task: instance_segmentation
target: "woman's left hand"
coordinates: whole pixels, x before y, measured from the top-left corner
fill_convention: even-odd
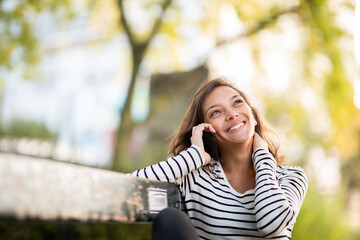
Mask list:
[[[253,142],[253,151],[254,151],[259,148],[266,149],[264,150],[268,150],[268,145],[266,141],[262,138],[261,137],[257,132],[254,133]]]

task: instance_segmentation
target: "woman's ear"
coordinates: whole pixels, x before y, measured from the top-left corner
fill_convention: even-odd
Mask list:
[[[258,123],[256,117],[256,113],[252,108],[252,115],[254,122],[254,126],[257,126]]]

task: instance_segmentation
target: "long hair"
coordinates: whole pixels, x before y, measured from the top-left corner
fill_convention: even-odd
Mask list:
[[[206,98],[215,88],[223,86],[229,87],[237,91],[240,95],[250,107],[257,123],[255,127],[255,131],[267,142],[269,150],[275,158],[278,164],[283,164],[286,159],[285,155],[279,153],[280,143],[279,138],[275,131],[274,131],[256,108],[252,106],[246,94],[237,88],[223,76],[215,79],[203,82],[195,94],[193,99],[185,114],[183,119],[173,136],[168,153],[169,156],[173,156],[177,155],[182,151],[190,147],[191,145],[192,128],[204,122],[203,109],[203,105]]]

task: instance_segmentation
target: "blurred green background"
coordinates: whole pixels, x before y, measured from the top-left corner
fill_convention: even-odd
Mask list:
[[[303,166],[309,178],[309,189],[293,232],[293,239],[360,239],[360,72],[355,57],[359,47],[353,36],[360,30],[360,24],[356,24],[355,0],[241,0],[117,0],[0,0],[0,152],[11,152],[71,162],[123,172],[129,172],[166,159],[169,138],[179,123],[197,86],[207,78],[222,75],[227,76],[246,92],[280,135],[283,150],[288,156],[289,164]],[[150,224],[104,224],[19,222],[12,220],[0,220],[0,231],[5,239],[149,239]]]

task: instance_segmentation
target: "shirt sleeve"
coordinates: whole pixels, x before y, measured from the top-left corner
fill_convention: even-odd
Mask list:
[[[184,176],[188,174],[192,171],[197,169],[204,165],[204,158],[201,151],[199,147],[195,145],[193,145],[187,149],[181,152],[177,156],[171,157],[166,160],[150,166],[134,171],[128,175],[144,178],[166,182],[179,184],[178,180],[179,180]]]
[[[281,176],[277,177],[276,171],[277,167],[277,163],[271,153],[263,149],[257,149],[253,155],[254,166],[256,173],[255,204],[254,205],[256,218],[259,231],[266,237],[270,237],[276,235],[281,232],[286,228],[292,226],[295,222],[301,206],[306,194],[308,182],[304,171],[299,167],[292,167],[283,172]]]

